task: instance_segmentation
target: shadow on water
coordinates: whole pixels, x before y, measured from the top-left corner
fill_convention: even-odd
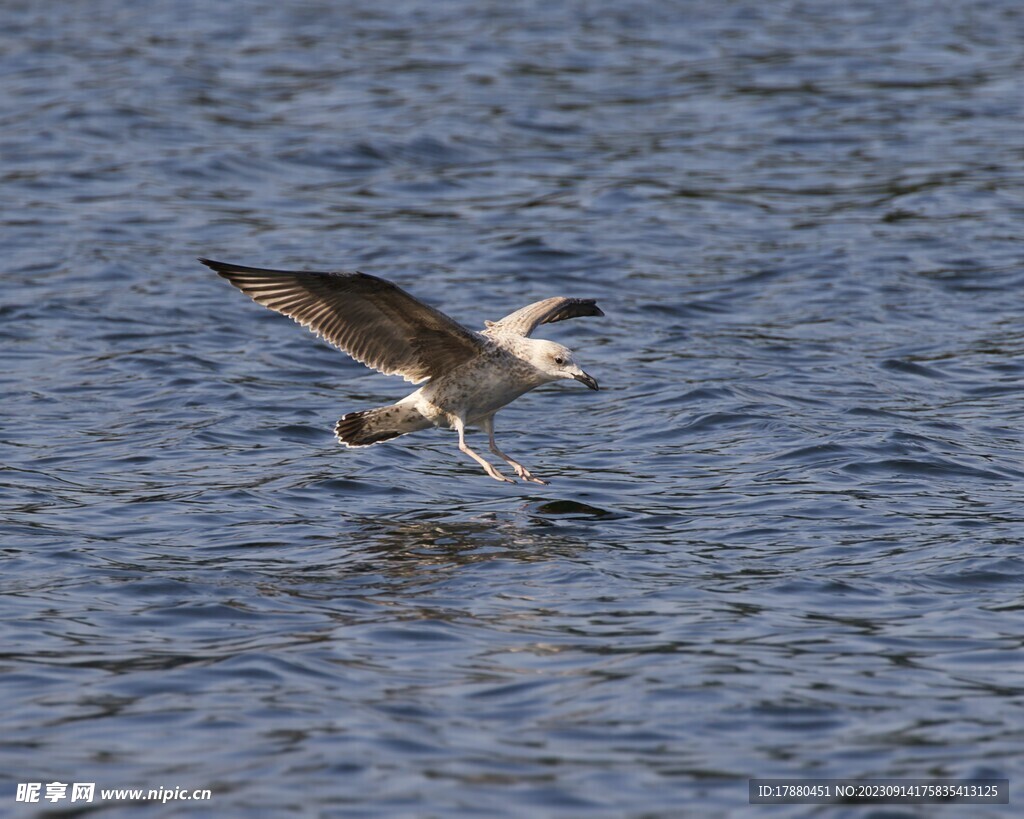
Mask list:
[[[589,525],[622,516],[595,507],[569,500],[514,503],[508,511],[458,511],[423,508],[379,515],[349,514],[335,536],[326,533],[327,526],[321,524],[309,540],[330,557],[319,565],[320,573],[309,575],[310,567],[304,567],[301,578],[308,582],[314,575],[323,579],[365,574],[378,575],[397,592],[406,583],[432,582],[463,567],[506,562],[533,563],[579,559],[591,548],[588,534],[597,535],[599,530]],[[459,520],[441,519],[458,514]]]

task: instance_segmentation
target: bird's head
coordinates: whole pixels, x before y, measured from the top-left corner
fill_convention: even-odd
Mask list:
[[[530,362],[551,380],[564,379],[576,379],[594,391],[599,389],[597,381],[581,369],[575,360],[572,351],[560,344],[545,340],[532,340]]]

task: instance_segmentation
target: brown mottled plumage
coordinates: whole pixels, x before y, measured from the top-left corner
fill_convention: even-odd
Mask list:
[[[491,451],[507,462],[521,479],[545,484],[501,451],[494,440],[493,418],[496,411],[527,391],[553,380],[573,377],[596,391],[598,383],[577,366],[570,351],[557,343],[529,338],[538,326],[575,317],[604,315],[593,299],[554,297],[527,306],[475,333],[386,280],[361,273],[285,271],[248,267],[200,258],[202,262],[259,303],[294,319],[361,363],[384,374],[400,376],[423,387],[393,405],[343,415],[334,431],[340,443],[350,447],[370,446],[429,426],[450,426],[459,432],[459,449],[477,461],[493,479],[509,480],[465,444],[465,425],[480,422],[488,433]]]

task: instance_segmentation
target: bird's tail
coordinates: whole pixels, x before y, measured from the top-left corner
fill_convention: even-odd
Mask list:
[[[338,421],[334,429],[338,442],[348,447],[360,447],[373,445],[402,435],[432,426],[431,422],[413,407],[401,403],[388,406],[345,414]]]

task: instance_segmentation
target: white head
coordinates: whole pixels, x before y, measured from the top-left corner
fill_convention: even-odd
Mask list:
[[[576,379],[591,389],[598,390],[598,384],[595,379],[582,370],[575,360],[572,351],[562,345],[548,340],[529,339],[529,359],[531,364],[551,381],[561,379]]]

